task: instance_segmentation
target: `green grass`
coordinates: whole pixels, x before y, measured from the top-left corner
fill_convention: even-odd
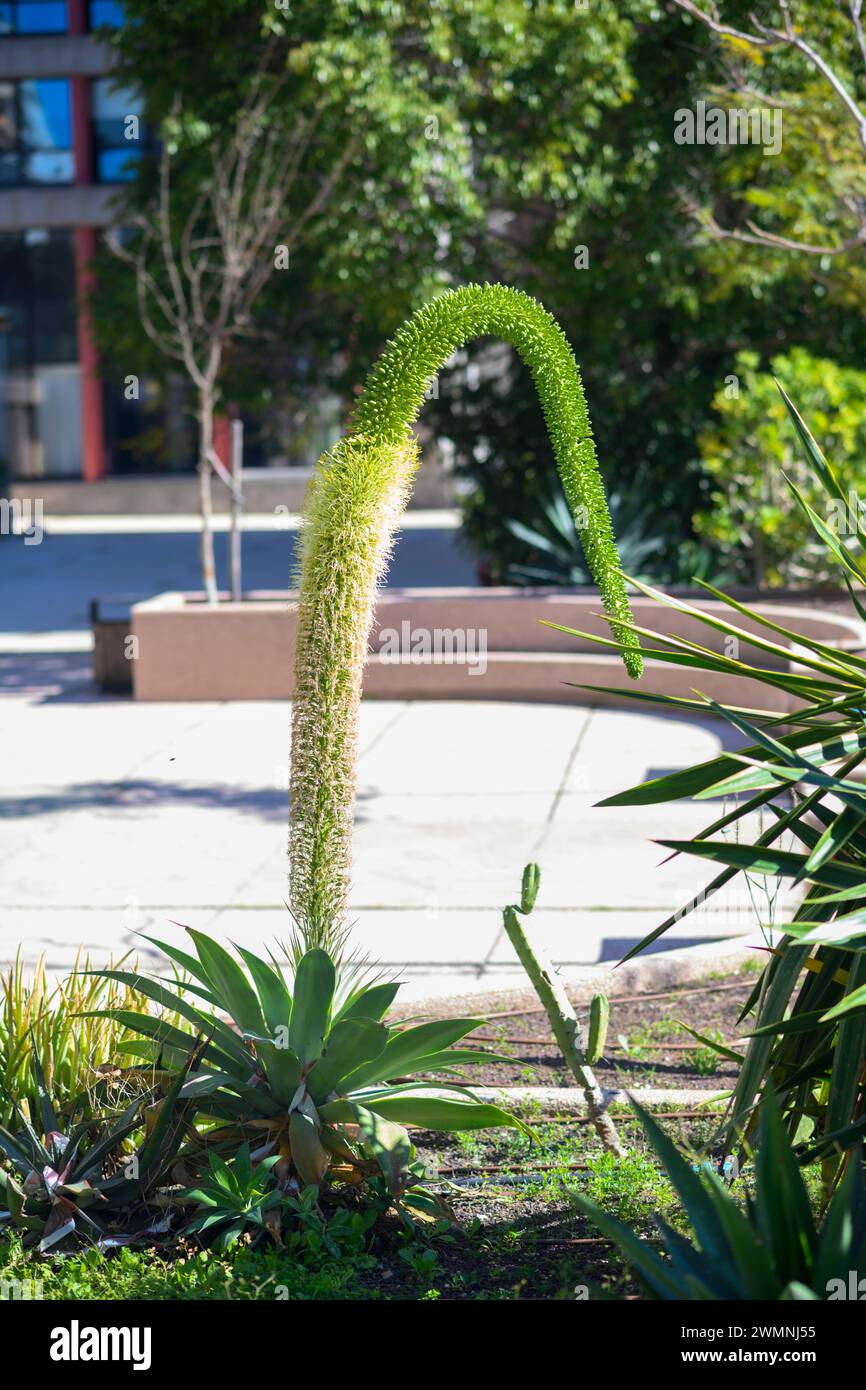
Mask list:
[[[39,1281],[41,1297],[47,1300],[177,1301],[182,1300],[333,1300],[380,1297],[370,1279],[378,1263],[369,1255],[356,1253],[327,1256],[303,1263],[291,1252],[242,1248],[229,1257],[203,1250],[169,1263],[149,1250],[124,1249],[104,1254],[95,1249],[50,1260],[35,1261],[22,1252],[19,1241],[13,1239],[0,1256],[0,1285]]]

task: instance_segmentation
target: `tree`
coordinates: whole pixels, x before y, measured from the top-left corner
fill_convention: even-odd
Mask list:
[[[770,7],[779,17],[774,25],[751,15],[748,29],[724,22],[715,3],[707,10],[690,0],[674,0],[678,7],[717,36],[723,51],[729,87],[736,95],[790,117],[795,148],[805,128],[810,138],[812,158],[817,144],[823,161],[823,219],[817,215],[808,180],[792,186],[786,178],[783,193],[771,172],[767,181],[757,179],[745,190],[743,202],[753,212],[738,225],[722,225],[712,208],[694,206],[695,213],[713,236],[746,245],[826,259],[861,253],[866,240],[866,181],[863,157],[866,152],[866,108],[857,94],[866,79],[866,42],[862,14],[863,0],[850,0],[840,5],[819,5],[820,22],[814,5],[800,9],[789,0],[778,0]],[[792,66],[782,63],[774,73],[766,73],[766,57],[775,54],[797,58],[813,80],[791,89]],[[794,228],[778,232],[758,222],[754,210],[762,208]],[[755,87],[754,72],[761,71],[761,88]],[[768,75],[772,86],[774,75],[777,91],[768,91]]]
[[[291,93],[274,120],[326,100],[309,160],[299,172],[298,198],[310,197],[354,132],[360,144],[310,238],[296,250],[290,270],[268,280],[257,303],[256,334],[239,339],[224,363],[224,389],[254,417],[286,399],[299,417],[321,383],[351,402],[370,360],[405,317],[438,289],[473,281],[502,281],[542,297],[573,341],[593,410],[599,459],[611,492],[630,494],[652,531],[667,536],[664,560],[676,574],[679,544],[692,535],[692,517],[713,504],[696,441],[737,352],[750,347],[768,359],[795,346],[854,365],[866,346],[852,253],[831,262],[696,235],[683,204],[712,204],[720,221],[741,206],[740,192],[763,162],[761,196],[787,197],[806,188],[807,208],[823,207],[806,127],[785,140],[783,175],[751,149],[684,149],[673,141],[673,112],[718,79],[719,45],[705,25],[684,21],[672,0],[638,0],[626,11],[606,0],[581,9],[570,0],[453,0],[434,6],[415,0],[324,0],[286,13],[264,6],[290,76]],[[451,447],[464,487],[464,532],[492,579],[527,557],[508,529],[509,518],[531,521],[557,479],[540,409],[521,366],[507,348],[478,343],[444,372],[424,425]],[[123,80],[142,86],[153,121],[168,114],[177,85],[200,120],[217,130],[244,99],[262,38],[262,0],[128,0],[131,23],[116,38]],[[150,346],[109,269],[101,271],[98,319],[113,360],[144,361]],[[805,95],[809,70],[797,54],[775,53],[769,61],[790,98]],[[145,170],[131,192],[137,207],[150,195]]]
[[[271,73],[275,45],[270,43],[234,122],[226,129],[205,135],[206,174],[196,176],[191,204],[189,183],[186,189],[187,210],[178,211],[174,190],[177,178],[183,178],[182,144],[185,116],[181,95],[176,94],[163,135],[156,192],[143,210],[125,219],[134,234],[129,242],[115,232],[109,242],[113,251],[134,269],[140,323],[162,354],[181,363],[196,393],[199,437],[198,466],[201,519],[201,566],[203,586],[209,603],[218,600],[213,547],[211,481],[214,470],[231,482],[214,448],[214,418],[225,355],[234,341],[252,329],[254,305],[273,269],[288,266],[291,252],[319,216],[356,146],[352,139],[302,211],[289,211],[296,176],[316,131],[319,112],[298,115],[289,134],[271,116],[286,87],[286,74]]]

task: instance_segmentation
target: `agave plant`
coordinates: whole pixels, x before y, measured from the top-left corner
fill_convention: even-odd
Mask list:
[[[666,1260],[632,1229],[579,1194],[573,1194],[572,1201],[602,1232],[617,1244],[651,1297],[664,1300],[805,1300],[858,1297],[857,1289],[866,1271],[866,1193],[861,1152],[851,1154],[846,1172],[820,1224],[816,1224],[798,1161],[786,1134],[776,1097],[769,1091],[762,1109],[760,1142],[755,1163],[754,1196],[746,1195],[745,1210],[713,1168],[687,1161],[649,1113],[635,1103],[640,1122],[682,1204],[695,1238],[690,1242],[659,1217],[655,1217],[667,1255]]]
[[[189,929],[196,955],[153,941],[190,976],[189,983],[159,981],[115,969],[104,973],[191,1024],[192,1034],[147,1011],[113,1010],[113,1017],[141,1039],[121,1049],[141,1061],[171,1069],[182,1068],[195,1033],[205,1035],[200,1064],[183,1082],[178,1096],[195,1103],[197,1114],[212,1127],[203,1130],[202,1142],[232,1151],[255,1139],[258,1153],[275,1153],[283,1162],[276,1172],[284,1183],[319,1186],[325,1179],[360,1182],[375,1168],[381,1169],[395,1200],[423,1208],[428,1199],[415,1191],[420,1173],[405,1126],[450,1132],[508,1125],[530,1134],[520,1120],[494,1105],[481,1103],[454,1081],[436,1083],[411,1078],[489,1059],[489,1054],[455,1046],[483,1021],[471,1017],[430,1022],[400,1029],[382,1021],[398,990],[397,983],[352,981],[341,991],[334,961],[321,947],[308,950],[296,962],[291,990],[279,965],[237,946],[242,966],[226,949],[202,933]],[[209,1007],[190,1001],[190,993]]]
[[[587,564],[574,516],[562,491],[557,490],[540,500],[539,511],[529,524],[524,520],[513,519],[506,522],[507,530],[533,554],[531,562],[512,564],[508,570],[508,579],[515,584],[577,587],[592,584],[592,575]],[[662,536],[648,534],[645,503],[635,493],[610,492],[608,502],[622,568],[630,574],[650,577],[652,567],[646,563],[664,547]]]
[[[165,1096],[159,1084],[136,1096],[122,1113],[101,1119],[90,1116],[64,1134],[60,1115],[48,1091],[36,1046],[31,1057],[39,1089],[38,1114],[32,1123],[9,1098],[17,1126],[16,1133],[0,1126],[0,1150],[8,1162],[8,1169],[0,1169],[0,1198],[7,1208],[0,1213],[0,1224],[24,1231],[24,1245],[37,1245],[42,1253],[73,1234],[101,1240],[118,1224],[129,1226],[134,1209],[147,1220],[146,1198],[170,1169],[185,1136],[188,1106],[181,1102],[182,1086],[199,1055],[195,1041]],[[136,1151],[126,1152],[128,1138],[143,1128],[145,1135]]]
[[[754,1105],[767,1084],[778,1091],[791,1135],[812,1136],[813,1152],[832,1156],[839,1146],[855,1142],[866,1133],[863,1080],[866,1075],[866,790],[857,773],[866,758],[866,659],[859,651],[828,645],[795,631],[705,583],[702,587],[731,610],[730,621],[639,583],[637,587],[665,607],[690,614],[711,632],[706,646],[661,632],[635,628],[650,642],[645,653],[655,661],[702,670],[742,677],[789,696],[792,708],[783,712],[720,705],[704,697],[690,699],[621,691],[637,701],[724,718],[743,740],[739,749],[613,795],[600,804],[608,806],[663,804],[684,798],[728,800],[728,808],[691,840],[660,840],[670,851],[698,856],[721,867],[704,891],[670,915],[626,956],[635,955],[741,873],[802,885],[804,894],[791,922],[777,926],[769,961],[744,1010],[756,1023],[731,1105],[729,1139],[755,1125]],[[866,610],[856,592],[866,587],[863,522],[800,416],[783,392],[793,425],[826,500],[826,516],[819,515],[789,478],[787,484],[817,535],[839,567],[858,615],[866,621]],[[773,656],[774,669],[765,669],[728,654],[742,642]],[[773,820],[750,844],[741,822],[761,809]],[[719,635],[732,640],[725,652],[712,648]],[[737,616],[749,618],[753,631],[738,625]],[[615,636],[602,645],[621,648]]]
[[[239,1240],[248,1227],[258,1234],[268,1229],[270,1213],[276,1213],[285,1199],[279,1187],[275,1186],[272,1170],[279,1161],[279,1154],[264,1158],[255,1165],[249,1145],[245,1144],[236,1152],[234,1164],[230,1166],[215,1151],[209,1155],[209,1168],[195,1188],[186,1190],[179,1194],[179,1199],[194,1202],[202,1209],[185,1227],[187,1233],[216,1233],[215,1248],[224,1251]]]

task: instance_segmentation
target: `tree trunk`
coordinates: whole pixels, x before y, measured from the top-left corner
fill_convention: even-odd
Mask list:
[[[216,603],[218,599],[214,553],[212,518],[211,462],[210,457],[213,447],[213,419],[214,409],[213,394],[210,388],[206,387],[199,391],[199,459],[198,466],[201,530],[200,535],[200,560],[202,584],[208,603]]]
[[[241,535],[243,447],[243,420],[236,416],[231,423],[231,459],[230,466],[233,485],[231,501],[230,556],[231,597],[234,602],[240,602],[242,598]]]

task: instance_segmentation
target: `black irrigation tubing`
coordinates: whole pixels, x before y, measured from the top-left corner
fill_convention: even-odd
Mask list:
[[[745,980],[724,983],[716,985],[678,987],[665,991],[627,995],[615,995],[610,998],[611,1009],[618,1003],[637,1002],[707,992],[716,992],[734,989],[745,989],[755,982],[750,978]],[[489,1013],[484,1016],[485,1021],[497,1018],[521,1017],[546,1012],[542,1007],[531,1007],[524,1009],[515,1009]],[[457,1016],[447,1016],[429,1021],[448,1021],[448,1018]]]
[[[436,1177],[450,1174],[477,1173],[502,1173],[507,1176],[514,1176],[512,1164],[467,1164],[443,1165],[436,1168],[431,1167],[427,1175],[435,1181]],[[566,1163],[546,1162],[534,1163],[526,1176],[531,1176],[536,1173],[566,1169],[570,1171],[590,1171],[590,1165],[584,1162],[575,1161]]]
[[[620,1044],[608,1044],[605,1051],[646,1052],[689,1051],[695,1050],[702,1045],[697,1041],[689,1043],[637,1043],[626,1049]],[[555,1038],[507,1037],[499,1037],[483,1035],[475,1035],[466,1043],[488,1043],[526,1045],[553,1047],[559,1046]],[[730,1046],[735,1043],[743,1043],[743,1039],[734,1038],[721,1041],[720,1045]]]
[[[682,1110],[662,1112],[654,1111],[650,1112],[654,1118],[661,1119],[705,1118],[717,1118],[722,1112],[717,1110],[703,1109],[701,1110]],[[533,1125],[572,1124],[590,1123],[594,1122],[592,1117],[588,1115],[583,1115],[564,1114],[566,1115],[541,1117],[532,1121]],[[626,1122],[637,1122],[639,1118],[635,1113],[624,1112],[612,1115],[618,1124]]]

